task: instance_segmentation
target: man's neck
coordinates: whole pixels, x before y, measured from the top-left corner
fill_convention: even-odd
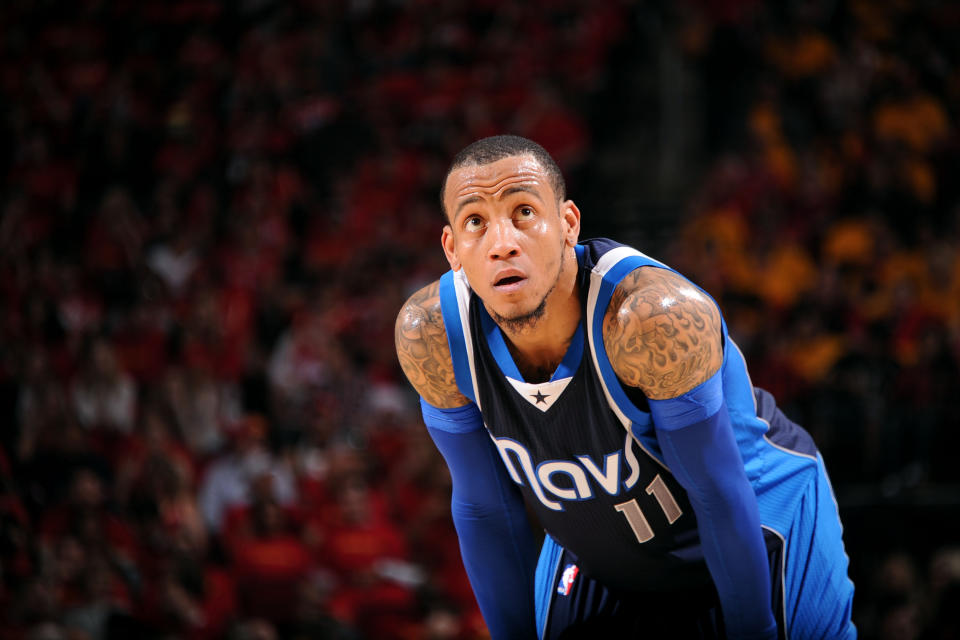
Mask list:
[[[544,314],[532,325],[518,330],[500,325],[507,345],[516,365],[527,382],[536,383],[548,381],[565,355],[580,323],[581,309],[578,288],[574,277],[572,283],[558,283],[558,287],[551,294]]]

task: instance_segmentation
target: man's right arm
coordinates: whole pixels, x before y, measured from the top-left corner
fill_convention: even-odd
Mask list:
[[[477,407],[458,390],[441,310],[438,281],[412,295],[400,312],[395,327],[396,349],[401,366],[413,386],[420,394],[424,420],[430,434],[449,467],[453,489],[451,508],[453,520],[458,534],[463,562],[482,613],[493,638],[532,638],[536,636],[534,601],[534,572],[536,561],[536,548],[519,491],[509,478],[496,448],[488,434]]]
[[[435,407],[443,409],[465,406],[469,401],[457,388],[452,361],[442,314],[439,292],[439,281],[435,281],[413,294],[400,311],[395,326],[395,344],[400,365],[411,384],[427,402]]]

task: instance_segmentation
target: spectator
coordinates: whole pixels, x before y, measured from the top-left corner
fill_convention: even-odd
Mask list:
[[[106,338],[98,337],[91,341],[80,373],[73,384],[71,395],[74,409],[82,426],[90,430],[103,432],[109,435],[129,435],[133,430],[136,413],[137,390],[135,382],[129,374],[122,370],[112,344]]]
[[[267,487],[275,500],[282,505],[291,505],[296,498],[296,485],[292,470],[284,460],[276,458],[267,447],[267,423],[261,415],[247,415],[236,428],[231,447],[211,462],[201,481],[199,491],[199,503],[208,529],[214,534],[221,534],[229,510],[234,507],[242,507],[250,505],[253,487],[259,483]]]
[[[274,498],[267,482],[261,482],[249,507],[231,518],[231,530],[227,536],[232,570],[237,585],[239,602],[244,612],[271,621],[278,629],[289,630],[295,622],[302,589],[311,578],[316,568],[308,548],[301,538],[299,529],[292,520],[289,510],[282,508]]]
[[[422,569],[410,563],[408,549],[401,530],[388,518],[383,495],[370,487],[360,474],[346,473],[337,478],[335,493],[335,511],[328,528],[322,548],[322,558],[335,572],[338,584],[329,604],[336,617],[358,627],[367,637],[400,638],[404,628],[409,628],[416,620],[415,588],[423,582]]]

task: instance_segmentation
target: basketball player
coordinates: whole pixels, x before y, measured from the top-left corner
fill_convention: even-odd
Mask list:
[[[807,433],[780,413],[769,393],[752,386],[744,361],[713,299],[681,275],[638,251],[603,238],[579,243],[580,211],[566,196],[562,174],[547,152],[528,139],[498,135],[472,143],[454,158],[441,192],[446,221],[441,243],[452,270],[408,299],[396,322],[396,344],[401,367],[419,394],[426,426],[448,465],[453,479],[452,511],[463,559],[482,613],[494,638],[622,638],[854,638],[852,594],[836,505],[821,457]],[[523,500],[530,504],[546,534],[538,559]]]

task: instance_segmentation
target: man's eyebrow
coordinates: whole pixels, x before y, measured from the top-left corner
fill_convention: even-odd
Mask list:
[[[541,199],[538,191],[534,188],[529,185],[518,185],[512,186],[504,190],[502,196],[504,197],[519,192],[525,192],[537,197],[538,200]]]
[[[524,192],[535,196],[538,200],[542,200],[537,190],[531,186],[521,184],[512,186],[505,189],[500,196],[500,199],[518,192]],[[459,214],[463,208],[470,204],[482,201],[480,196],[474,195],[463,200],[458,204],[453,216],[454,220]]]
[[[474,195],[460,202],[457,207],[453,217],[455,219],[456,217],[461,211],[467,205],[482,201],[482,197]]]

